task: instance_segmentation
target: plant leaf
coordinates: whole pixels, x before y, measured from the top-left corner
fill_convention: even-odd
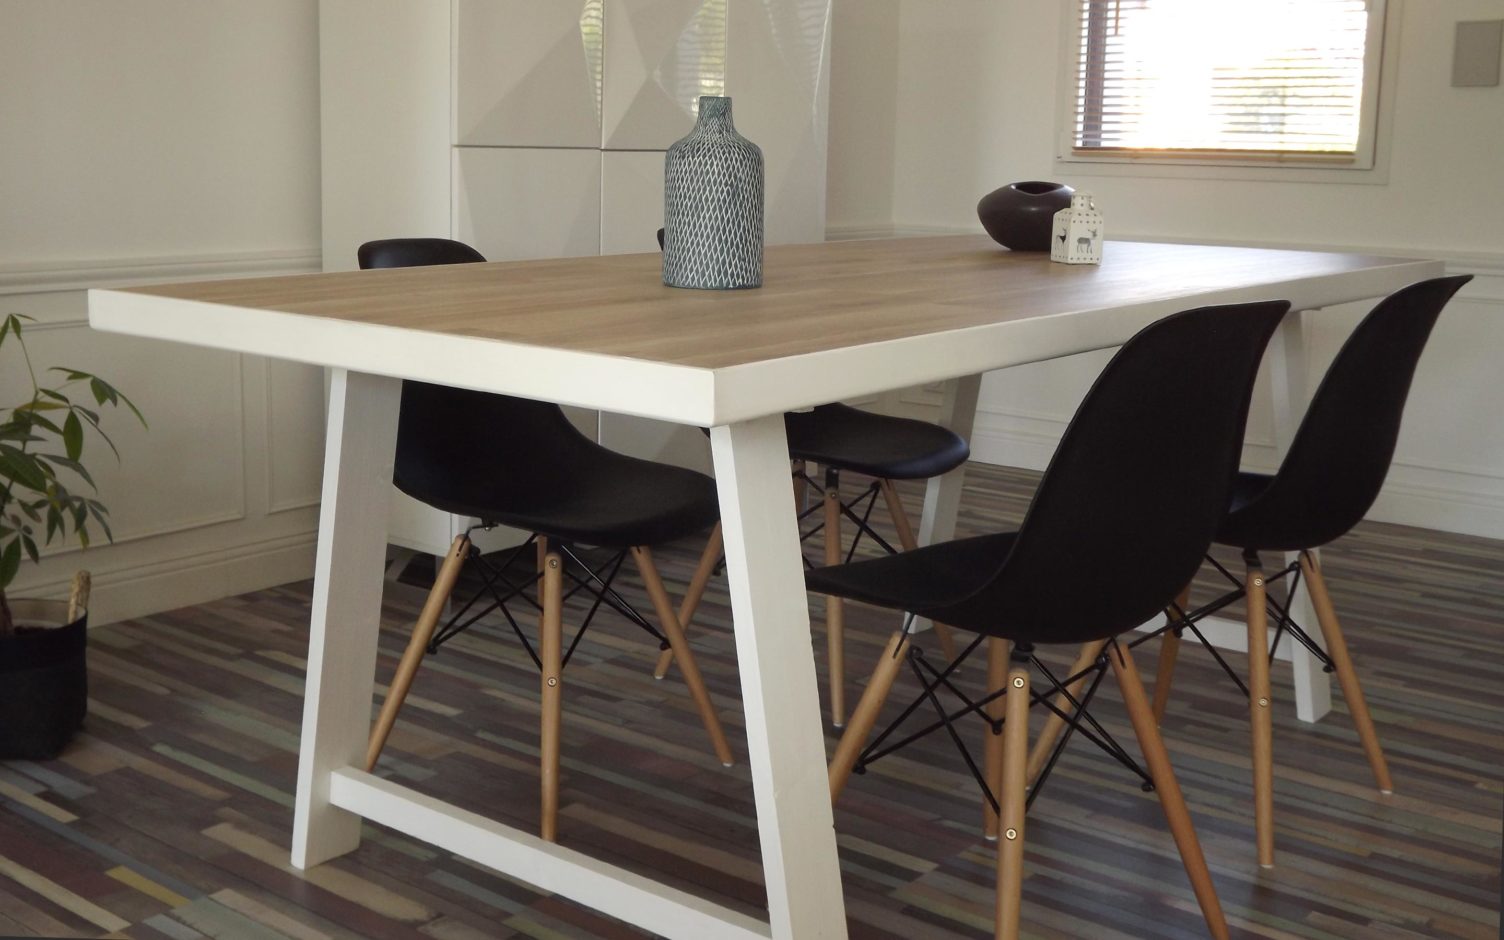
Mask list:
[[[61,436],[62,432],[61,428],[49,418],[39,413],[33,412],[25,412],[25,419],[34,427],[40,427],[55,435]]]
[[[108,541],[113,542],[113,533],[108,523],[107,516],[108,511],[104,505],[94,500],[88,500],[87,503],[90,513],[98,523],[106,536]]]
[[[19,537],[14,537],[0,552],[0,589],[4,588],[14,579],[20,564],[22,548]]]
[[[83,430],[82,423],[76,413],[70,410],[64,422],[63,429],[63,439],[68,459],[76,462],[81,455],[83,445]]]
[[[40,563],[39,551],[34,539],[29,535],[22,535],[21,540],[27,554],[34,563]]]
[[[7,444],[0,444],[0,474],[29,489],[43,491],[47,490],[49,476],[44,465],[33,456]]]
[[[49,461],[72,471],[82,478],[96,493],[98,488],[91,475],[83,465],[75,460],[51,454],[38,454],[40,458]]]

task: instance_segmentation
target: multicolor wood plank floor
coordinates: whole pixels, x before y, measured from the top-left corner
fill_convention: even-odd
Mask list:
[[[92,709],[85,733],[55,762],[0,764],[0,934],[153,938],[626,938],[639,933],[480,867],[371,826],[359,851],[308,872],[293,871],[287,859],[310,585],[303,583],[94,630],[91,654]],[[1260,872],[1253,858],[1245,705],[1204,653],[1185,652],[1164,731],[1236,936],[1267,938],[1490,938],[1499,934],[1501,796],[1504,792],[1504,543],[1368,524],[1327,553],[1327,566],[1398,786],[1396,797],[1379,799],[1343,707],[1314,727],[1294,720],[1287,665],[1275,667],[1278,869]],[[561,839],[569,845],[754,913],[763,903],[751,787],[745,764],[725,771],[713,757],[681,683],[650,679],[656,648],[614,615],[594,626],[567,670]],[[836,812],[852,936],[875,938],[957,938],[990,936],[994,850],[979,837],[979,796],[952,745],[937,734],[854,779]],[[1070,751],[1030,816],[1024,913],[1029,936],[1075,938],[1194,938],[1205,932],[1155,799],[1086,742]],[[448,800],[526,828],[536,825],[537,684],[532,664],[502,627],[466,633],[425,666],[381,766],[382,772]],[[739,693],[723,582],[713,585],[693,635],[704,673],[740,751]],[[960,529],[975,532],[1017,517],[1035,479],[1028,473],[973,467]],[[389,676],[423,596],[422,586],[392,583],[387,593],[378,682]],[[848,626],[850,671],[865,674],[892,626],[891,616],[854,609]],[[1136,753],[1125,717],[1108,682],[1096,713]],[[683,584],[697,546],[663,552],[668,576]]]

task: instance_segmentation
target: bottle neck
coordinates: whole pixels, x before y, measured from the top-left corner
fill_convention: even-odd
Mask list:
[[[699,103],[699,112],[696,127],[699,131],[715,133],[735,133],[732,115],[732,100],[728,97],[702,96]]]

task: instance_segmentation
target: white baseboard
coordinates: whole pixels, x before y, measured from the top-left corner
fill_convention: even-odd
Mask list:
[[[1427,468],[1404,467],[1393,470],[1368,517],[1372,520],[1495,539],[1504,539],[1504,482],[1494,477],[1451,473]]]
[[[317,532],[311,531],[177,558],[158,560],[138,566],[94,571],[89,619],[92,627],[216,600],[313,577]],[[31,585],[23,592],[28,596],[66,598],[70,582],[58,581]]]

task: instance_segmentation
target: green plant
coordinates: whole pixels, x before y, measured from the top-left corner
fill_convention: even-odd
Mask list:
[[[98,489],[82,461],[87,427],[91,427],[119,458],[118,450],[100,425],[100,413],[71,400],[68,391],[85,383],[96,407],[125,405],[145,427],[146,421],[134,404],[107,382],[79,369],[50,367],[45,374],[59,373],[59,381],[49,388],[40,383],[22,335],[22,323],[33,318],[11,313],[0,324],[0,348],[9,340],[18,348],[31,385],[31,397],[11,408],[0,408],[0,521],[0,637],[15,629],[4,591],[17,574],[23,555],[39,562],[38,529],[44,545],[73,536],[87,549],[91,520],[112,541],[107,509],[99,500],[71,492],[60,471],[70,471],[94,492]]]

